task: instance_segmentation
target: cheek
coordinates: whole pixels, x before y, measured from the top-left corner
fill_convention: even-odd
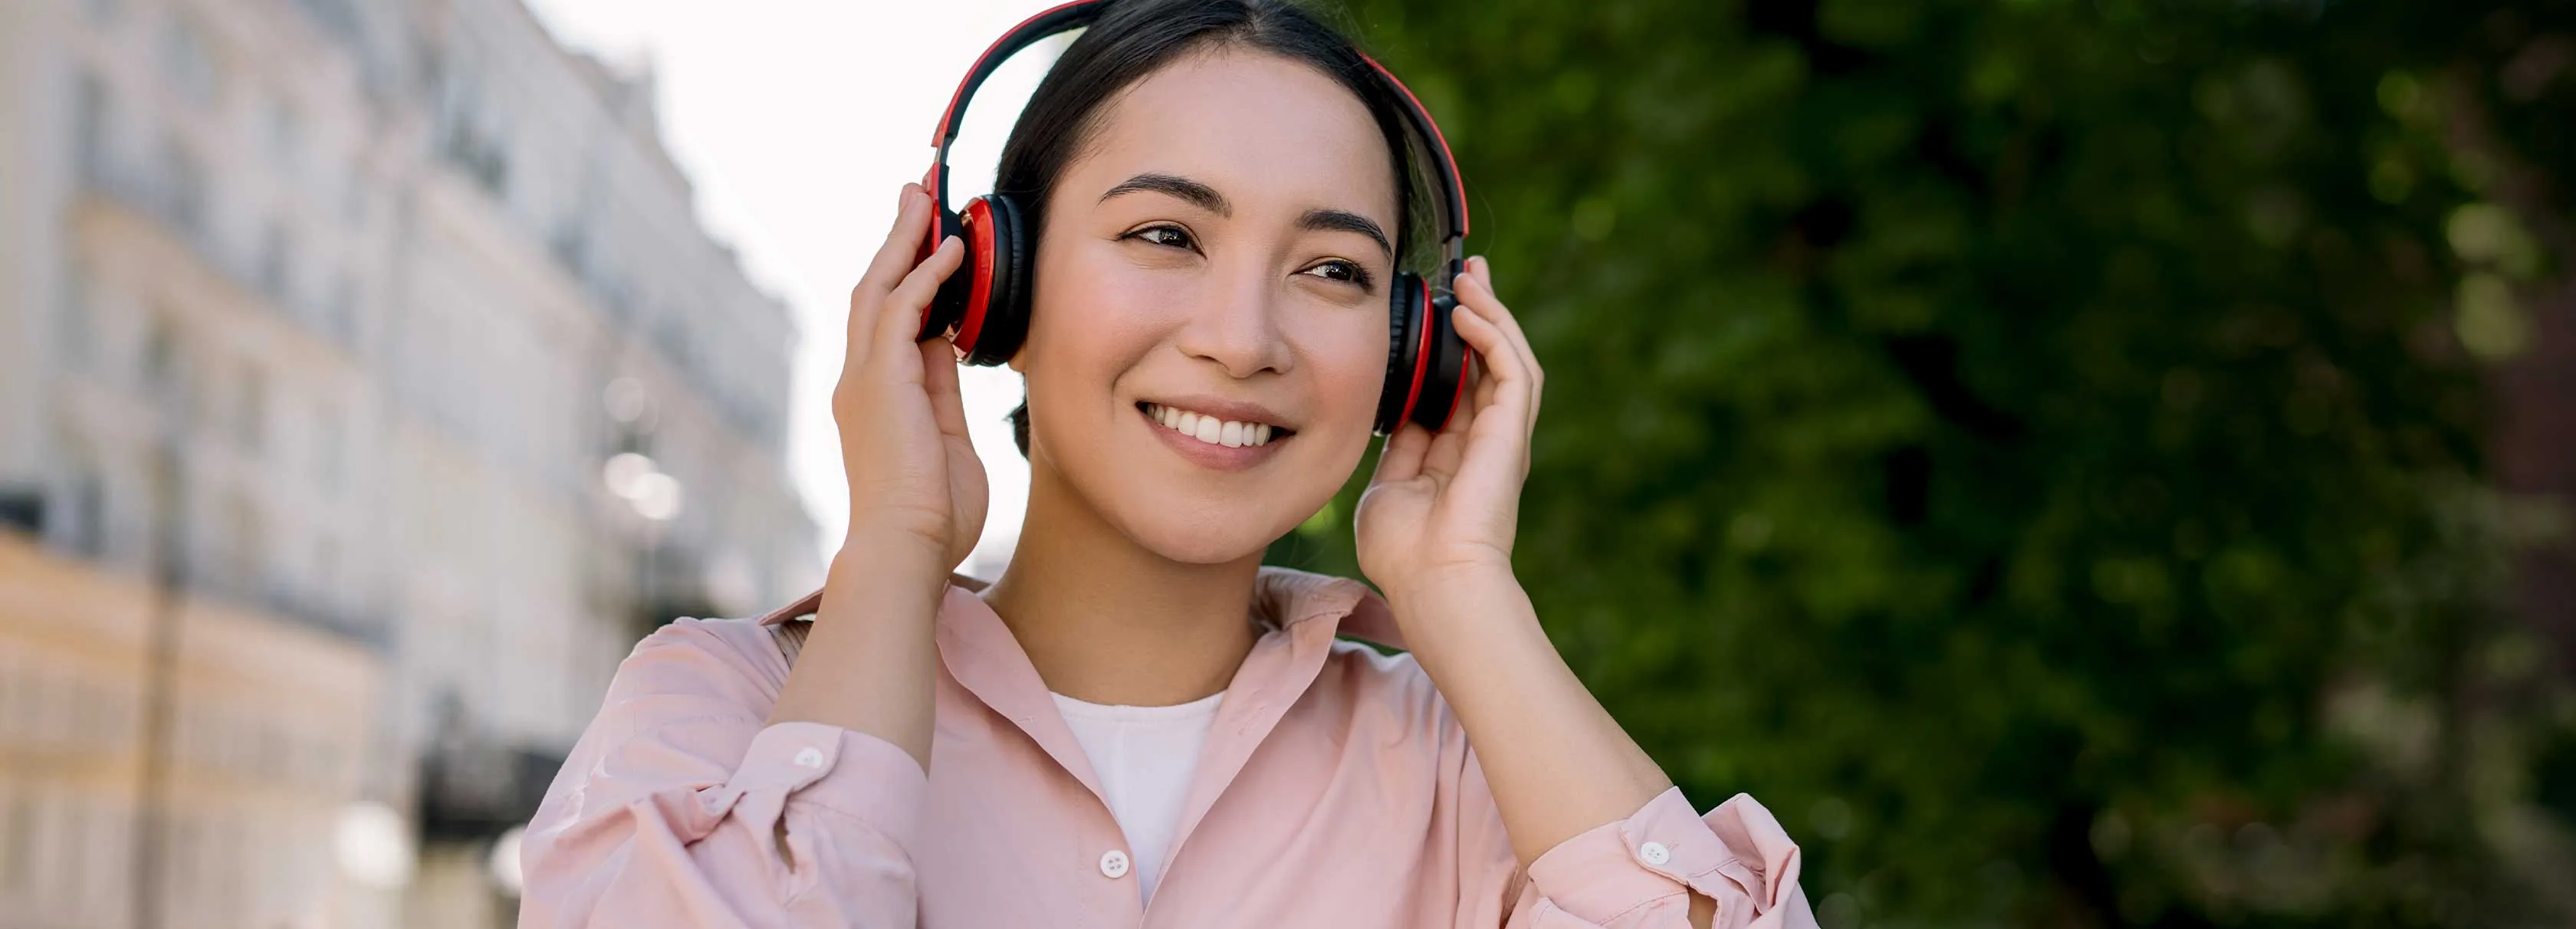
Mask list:
[[[1096,256],[1056,254],[1045,255],[1040,264],[1029,335],[1022,358],[1023,373],[1053,401],[1074,392],[1100,393],[1113,385],[1120,373],[1134,367],[1156,343],[1168,322],[1159,317],[1175,301],[1168,289],[1128,266]]]
[[[1344,308],[1335,311],[1345,315],[1328,326],[1314,326],[1306,358],[1335,420],[1355,419],[1354,429],[1365,439],[1379,399],[1385,373],[1388,334],[1383,303],[1372,309]]]

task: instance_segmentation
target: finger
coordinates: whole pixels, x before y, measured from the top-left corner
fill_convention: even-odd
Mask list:
[[[928,259],[912,269],[882,301],[871,362],[884,361],[897,363],[920,356],[914,348],[921,313],[934,297],[941,283],[962,264],[964,249],[962,241],[955,236],[948,236]]]
[[[1459,461],[1448,479],[1455,485],[1482,487],[1515,486],[1528,476],[1531,464],[1535,414],[1528,411],[1526,391],[1483,367],[1484,360],[1494,356],[1479,355],[1477,410],[1480,419],[1493,419],[1493,423],[1469,425],[1466,447],[1461,450]],[[1470,327],[1479,327],[1477,338],[1500,339],[1500,334],[1490,323],[1463,314],[1462,334]],[[1501,364],[1511,364],[1511,353],[1503,352]]]
[[[1418,424],[1406,420],[1388,437],[1381,449],[1377,465],[1372,477],[1372,483],[1410,480],[1419,474],[1424,452],[1430,440],[1429,432]]]
[[[1506,341],[1506,334],[1488,318],[1475,314],[1462,304],[1455,314],[1454,324],[1462,338],[1477,351],[1476,358],[1489,383],[1479,387],[1480,401],[1489,395],[1494,408],[1517,422],[1521,429],[1525,443],[1533,436],[1536,413],[1535,381],[1529,375],[1522,354]]]
[[[899,241],[909,234],[916,243],[926,226],[927,219],[920,207],[928,198],[914,196],[914,185],[907,184],[899,202],[898,216],[886,242],[851,291],[845,339],[845,370],[863,363],[870,356],[866,347],[882,317],[883,298],[911,265],[909,247],[902,250],[904,260],[898,264],[890,262]]]
[[[1522,374],[1526,375],[1528,400],[1527,414],[1533,425],[1542,401],[1544,388],[1544,373],[1515,318],[1482,280],[1471,275],[1461,275],[1457,292],[1461,306],[1471,308],[1479,321],[1489,325],[1501,334],[1502,344],[1489,352],[1513,355]],[[1483,352],[1488,350],[1471,342],[1471,346]]]
[[[1489,292],[1493,290],[1493,285],[1490,273],[1490,261],[1485,257],[1480,255],[1469,258],[1467,262],[1468,271],[1477,277],[1480,283],[1484,285]]]
[[[1509,340],[1507,334],[1491,319],[1475,312],[1471,306],[1463,303],[1453,311],[1453,326],[1460,336],[1474,352],[1473,359],[1481,370],[1499,381],[1502,387],[1517,388],[1528,380],[1528,371],[1523,355]]]
[[[1473,273],[1459,276],[1453,287],[1461,304],[1472,306],[1478,315],[1486,318],[1505,334],[1508,342],[1522,354],[1533,380],[1544,380],[1535,355],[1516,318],[1492,290],[1488,278]],[[1480,258],[1471,263],[1471,268],[1481,266]]]
[[[886,238],[863,275],[860,285],[880,295],[894,288],[917,262],[920,244],[926,239],[933,216],[931,198],[917,183],[907,183],[900,194],[898,215]]]
[[[1479,370],[1473,395],[1473,400],[1480,405],[1491,403],[1499,390],[1500,381],[1494,377],[1483,376],[1481,369],[1483,365],[1480,356],[1471,353],[1470,357],[1475,363]]]
[[[1422,470],[1445,480],[1456,473],[1463,459],[1472,426],[1481,413],[1476,403],[1460,402],[1425,450]],[[1469,378],[1481,376],[1471,362]],[[1474,391],[1469,387],[1470,397]]]
[[[936,425],[942,433],[966,441],[972,448],[973,441],[963,408],[959,369],[952,344],[947,338],[939,337],[917,343],[924,371],[924,381]]]

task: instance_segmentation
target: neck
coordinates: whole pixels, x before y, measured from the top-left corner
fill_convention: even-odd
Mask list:
[[[1189,702],[1224,690],[1259,635],[1251,620],[1253,594],[1262,552],[1217,565],[1176,562],[1143,548],[1112,525],[1049,468],[1035,466],[1022,533],[1005,573],[980,595],[1010,629],[1050,690],[1076,699],[1103,704],[1160,706]]]

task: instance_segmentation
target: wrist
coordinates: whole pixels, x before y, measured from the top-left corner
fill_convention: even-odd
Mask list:
[[[864,575],[879,583],[918,580],[944,586],[952,567],[942,564],[945,552],[937,544],[908,531],[854,524],[845,535],[843,544],[833,556],[830,570],[835,573]]]
[[[1495,609],[1528,601],[1525,593],[1508,567],[1458,565],[1420,572],[1382,588],[1383,595],[1400,623],[1412,636],[1416,627],[1458,615],[1484,615]]]
[[[1517,578],[1508,564],[1454,563],[1415,570],[1379,586],[1391,606],[1403,601],[1435,601],[1467,592],[1518,586]]]

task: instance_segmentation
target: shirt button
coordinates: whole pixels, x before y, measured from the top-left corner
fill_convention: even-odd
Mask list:
[[[1658,842],[1648,841],[1639,846],[1638,852],[1642,860],[1649,865],[1660,866],[1666,864],[1670,859],[1670,851],[1666,846]]]
[[[824,760],[821,752],[815,747],[808,746],[799,751],[794,758],[794,762],[797,766],[809,769],[818,769],[823,766]]]
[[[1116,849],[1112,849],[1103,854],[1099,861],[1099,869],[1104,876],[1113,879],[1122,878],[1129,871],[1129,859],[1124,851]]]

